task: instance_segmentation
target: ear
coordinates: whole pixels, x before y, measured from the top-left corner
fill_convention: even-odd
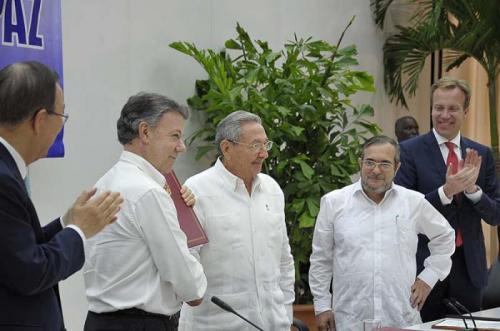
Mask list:
[[[399,169],[401,165],[401,162],[398,162],[395,166],[395,175]]]
[[[362,159],[360,158],[358,158],[358,163],[360,170],[362,167]]]
[[[220,145],[220,149],[224,160],[228,160],[230,158],[229,156],[229,152],[231,148],[232,143],[225,139],[221,141]]]
[[[37,111],[32,119],[32,128],[36,135],[40,135],[43,131],[46,124],[47,118],[49,115],[47,110],[45,109],[41,109]]]
[[[464,116],[466,116],[467,115],[469,111],[469,107],[468,107],[464,109]]]
[[[139,140],[143,143],[147,144],[150,142],[151,136],[151,127],[145,122],[140,122],[138,128],[138,134]]]

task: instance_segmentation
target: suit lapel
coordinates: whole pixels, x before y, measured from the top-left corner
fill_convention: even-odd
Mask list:
[[[12,156],[8,150],[6,149],[4,145],[0,143],[0,159],[3,160],[7,167],[10,171],[12,175],[17,181],[22,188],[25,193],[27,194],[25,183],[21,176],[20,172]]]
[[[460,140],[460,144],[461,154],[462,160],[464,160],[466,156],[467,151],[467,147],[468,149],[470,147],[468,142],[467,139],[462,136],[461,136]]]
[[[436,139],[433,132],[429,131],[424,138],[424,143],[426,147],[426,156],[429,160],[429,165],[438,173],[440,177],[441,183],[444,183],[446,176],[446,165],[443,158],[440,148]]]
[[[4,145],[0,143],[0,162],[4,163],[10,172],[13,178],[15,178],[18,183],[20,188],[25,195],[25,207],[31,216],[29,220],[28,220],[33,229],[35,234],[36,240],[39,243],[46,242],[45,237],[37,216],[36,210],[27,191],[25,183],[21,176],[18,167],[9,151],[6,149]]]

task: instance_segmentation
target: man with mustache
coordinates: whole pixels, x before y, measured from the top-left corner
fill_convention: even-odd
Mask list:
[[[206,288],[206,279],[201,266],[189,252],[186,237],[180,228],[175,207],[166,185],[165,174],[171,171],[177,155],[185,151],[183,139],[184,123],[188,116],[188,110],[165,96],[154,93],[140,93],[131,97],[124,106],[117,124],[118,139],[124,149],[118,162],[95,184],[98,190],[112,189],[121,192],[125,202],[116,222],[87,243],[84,276],[89,309],[84,330],[89,331],[114,330],[133,331],[177,331],[179,312],[183,301],[193,305],[199,304]],[[181,193],[188,204],[194,204],[194,198],[188,189],[182,188]]]
[[[487,147],[462,136],[460,130],[463,122],[469,111],[470,89],[466,81],[444,77],[433,85],[431,91],[432,118],[433,128],[429,133],[401,143],[401,168],[394,181],[403,186],[423,193],[428,201],[445,217],[456,232],[456,251],[452,257],[453,265],[449,276],[443,281],[438,283],[431,293],[421,312],[423,321],[436,320],[452,312],[443,303],[444,298],[454,297],[471,311],[481,310],[482,297],[481,292],[487,283],[487,269],[485,247],[481,223],[481,219],[493,226],[500,224],[500,193],[495,173],[495,165],[491,150]],[[424,267],[423,262],[429,254],[426,245],[428,239],[420,236],[417,258],[417,267],[419,272]]]
[[[255,328],[209,301],[215,295],[230,305],[241,314],[265,330],[282,331],[289,331],[293,320],[292,313],[292,304],[294,300],[294,263],[291,255],[285,223],[284,208],[284,195],[277,183],[269,176],[261,173],[262,166],[273,144],[268,138],[258,116],[244,111],[236,111],[224,118],[217,127],[215,139],[219,157],[215,165],[207,170],[188,179],[185,184],[193,191],[197,198],[195,210],[209,239],[209,243],[193,251],[204,267],[208,282],[207,291],[203,303],[197,307],[182,306],[179,329],[185,331],[197,330],[202,331],[251,331]]]
[[[356,331],[361,330],[365,319],[379,319],[384,327],[402,327],[420,323],[419,311],[436,280],[445,278],[451,267],[450,257],[454,250],[454,237],[453,230],[440,213],[419,193],[393,184],[394,176],[400,166],[398,145],[391,137],[377,136],[370,139],[364,144],[360,158],[361,176],[360,181],[327,194],[322,198],[313,236],[313,251],[310,259],[311,265],[309,275],[310,286],[314,301],[318,330],[323,331],[329,330]],[[425,269],[416,276],[416,257],[418,233],[426,234],[431,239],[428,245],[431,255],[424,261]]]

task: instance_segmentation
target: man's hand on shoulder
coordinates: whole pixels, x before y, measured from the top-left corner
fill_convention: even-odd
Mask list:
[[[329,310],[321,313],[318,315],[316,315],[316,324],[318,328],[318,331],[335,331],[336,329],[335,325],[335,321],[333,312]]]
[[[417,277],[414,283],[411,287],[411,294],[410,301],[413,308],[417,308],[419,312],[422,308],[432,288],[427,284],[425,282],[418,278]]]
[[[82,230],[86,238],[90,238],[102,230],[107,225],[113,222],[117,219],[116,213],[117,214],[123,201],[119,193],[106,191],[95,197],[96,190],[95,187],[92,191],[83,191],[64,216],[64,220],[67,225],[73,224]]]

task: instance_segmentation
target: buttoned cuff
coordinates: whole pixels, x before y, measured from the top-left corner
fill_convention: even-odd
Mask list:
[[[78,233],[81,238],[84,243],[86,239],[86,238],[82,230],[77,226],[73,224],[69,224],[71,225],[67,225],[65,228],[70,228],[74,230]],[[61,218],[61,222],[62,224],[62,220]],[[64,224],[63,227],[64,228]]]
[[[421,280],[423,281],[432,289],[435,285],[439,279],[439,277],[437,273],[436,273],[432,270],[428,268],[425,268],[417,277]]]
[[[478,190],[476,192],[472,193],[467,193],[464,191],[465,196],[474,204],[475,204],[481,200],[482,194],[483,193],[482,189],[478,186],[476,184],[476,186]]]
[[[314,302],[314,306],[315,314],[316,316],[326,311],[331,311],[332,309],[331,304],[332,306],[331,299],[329,298],[325,298],[323,299],[315,299]]]
[[[446,196],[444,192],[444,186],[441,186],[438,190],[438,194],[440,198],[442,205],[447,205],[451,204],[453,198],[451,198],[451,199]]]

